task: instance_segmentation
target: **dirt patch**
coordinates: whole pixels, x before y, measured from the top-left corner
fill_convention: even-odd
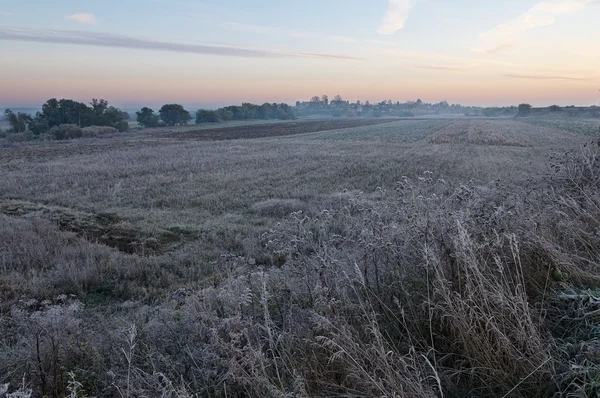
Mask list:
[[[350,119],[350,120],[301,121],[285,123],[254,125],[240,126],[209,129],[190,131],[171,133],[166,135],[167,137],[178,138],[190,138],[202,140],[222,140],[243,139],[260,138],[292,135],[350,128],[375,125],[397,121],[397,119],[363,120]]]
[[[173,245],[196,238],[195,232],[177,227],[151,232],[143,231],[134,227],[125,220],[112,213],[90,213],[57,206],[52,206],[17,200],[0,200],[0,213],[15,217],[37,216],[47,219],[56,224],[61,230],[73,232],[87,240],[103,244],[129,254],[153,255],[163,253],[171,249]]]

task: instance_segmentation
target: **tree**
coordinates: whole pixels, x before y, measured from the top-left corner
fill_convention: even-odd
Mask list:
[[[6,109],[4,114],[11,127],[11,128],[14,133],[18,133],[26,131],[28,127],[32,122],[32,117],[28,114],[23,113],[19,112],[15,115],[10,109]]]
[[[310,101],[311,108],[312,107],[319,107],[319,106],[321,102],[320,98],[317,96],[313,96]]]
[[[32,122],[29,126],[29,130],[35,135],[38,136],[45,133],[49,130],[50,126],[49,128],[48,122],[41,112],[37,112],[35,118],[33,118]]]
[[[141,126],[146,127],[156,127],[160,125],[159,116],[155,115],[153,110],[147,107],[143,107],[140,111],[136,112],[136,120]]]
[[[49,128],[60,125],[62,122],[62,117],[60,112],[59,103],[56,97],[48,100],[45,104],[42,105],[42,110],[41,117],[45,119],[47,124]]]
[[[58,109],[60,117],[60,124],[74,124],[83,127],[94,125],[96,121],[94,113],[86,104],[68,99],[61,99],[58,103]]]
[[[192,118],[190,114],[186,111],[182,105],[178,104],[165,104],[159,111],[159,116],[162,121],[166,124],[170,126],[179,125],[184,125],[188,123]]]
[[[560,106],[556,105],[553,105],[549,107],[549,110],[552,112],[556,112],[561,111],[561,110]]]
[[[329,104],[329,100],[327,95],[322,95],[321,100],[325,106],[328,106]]]
[[[518,111],[517,116],[519,117],[523,117],[531,115],[532,107],[530,104],[520,104],[518,107]]]
[[[220,115],[217,111],[205,110],[201,109],[196,112],[196,118],[195,122],[196,124],[207,123],[217,123],[221,121]]]
[[[105,111],[108,107],[108,103],[106,100],[102,99],[99,100],[94,98],[90,104],[92,107],[92,111],[96,114],[100,116],[102,116]]]
[[[233,120],[233,112],[232,112],[226,108],[222,108],[217,111],[219,114],[220,119],[224,121],[228,121]]]
[[[108,106],[103,112],[100,116],[99,123],[95,124],[101,126],[103,125],[115,127],[122,121],[124,120],[124,116],[120,109],[116,108],[112,106]]]

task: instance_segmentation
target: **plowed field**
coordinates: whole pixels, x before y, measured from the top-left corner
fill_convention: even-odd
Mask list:
[[[283,136],[343,129],[375,125],[397,121],[396,119],[382,119],[378,120],[337,120],[315,121],[307,121],[284,123],[240,126],[198,130],[172,133],[168,134],[167,137],[180,138],[190,138],[204,140],[219,140],[242,139]]]

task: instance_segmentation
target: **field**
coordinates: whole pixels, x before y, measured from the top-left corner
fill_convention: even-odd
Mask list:
[[[249,138],[260,138],[302,134],[314,132],[338,130],[363,126],[371,126],[384,123],[389,123],[391,120],[354,119],[349,120],[334,120],[308,121],[281,123],[259,124],[238,126],[227,128],[220,128],[197,130],[193,130],[182,132],[176,132],[169,135],[170,137],[181,138],[191,138],[209,140],[225,140]]]
[[[600,372],[600,346],[597,340],[597,262],[600,257],[600,202],[597,151],[600,135],[597,121],[489,119],[451,119],[290,121],[278,123],[140,130],[111,136],[75,140],[0,144],[0,333],[6,337],[0,347],[0,383],[25,383],[38,395],[59,396],[77,384],[80,393],[92,396],[206,396],[585,396],[594,392]]]

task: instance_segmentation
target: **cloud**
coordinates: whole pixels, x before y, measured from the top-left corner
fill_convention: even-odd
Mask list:
[[[225,46],[179,43],[159,41],[109,33],[97,32],[39,29],[6,27],[0,26],[0,40],[61,44],[79,45],[161,51],[210,55],[253,58],[324,58],[344,60],[361,60],[361,58],[343,55],[314,53],[292,53]]]
[[[386,14],[377,31],[380,35],[390,35],[404,28],[405,23],[414,5],[415,0],[388,0],[388,8]]]
[[[537,28],[551,25],[555,23],[558,16],[567,15],[582,10],[588,5],[593,3],[593,0],[545,0],[538,3],[516,18],[506,23],[497,26],[488,31],[481,34],[478,39],[480,46],[473,49],[474,52],[481,53],[496,53],[506,49],[512,46],[524,32]]]
[[[94,15],[89,13],[76,13],[78,14],[73,14],[66,17],[69,19],[78,22],[82,24],[96,24],[96,19]]]
[[[368,39],[336,35],[322,35],[271,26],[257,25],[234,22],[229,21],[224,23],[223,25],[231,29],[251,33],[274,35],[283,35],[298,39],[323,40],[329,40],[334,42],[363,44],[383,46],[392,46],[395,44],[390,41]]]
[[[560,76],[533,75],[526,75],[509,73],[504,75],[505,77],[512,78],[520,79],[541,80],[569,80],[582,81],[588,79],[578,77]]]
[[[417,68],[422,69],[438,70],[443,71],[458,71],[465,70],[467,69],[463,67],[447,66],[427,65],[416,65]]]

